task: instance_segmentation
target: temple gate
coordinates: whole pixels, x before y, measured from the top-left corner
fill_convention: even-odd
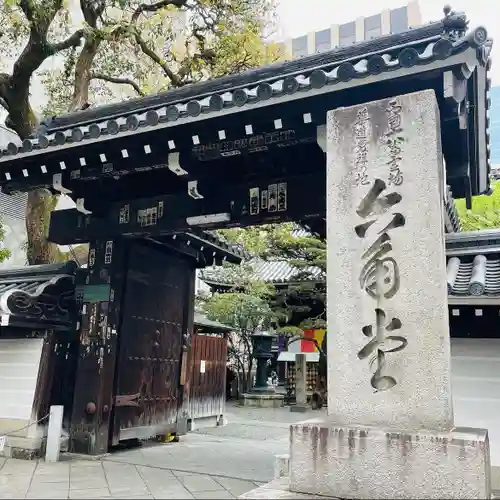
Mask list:
[[[0,185],[5,193],[43,188],[72,196],[77,208],[52,213],[49,240],[61,244],[90,242],[89,269],[82,291],[81,342],[71,425],[73,449],[93,454],[105,452],[109,442],[140,435],[142,426],[167,428],[173,421],[174,405],[178,409],[193,312],[190,281],[195,265],[180,264],[168,249],[176,238],[200,239],[201,230],[296,220],[323,237],[326,233],[326,119],[328,111],[405,94],[431,90],[439,108],[440,143],[446,164],[446,175],[438,181],[442,209],[448,184],[455,196],[471,199],[472,195],[488,192],[490,161],[487,119],[491,41],[483,27],[468,31],[466,16],[446,9],[444,20],[426,26],[304,58],[188,86],[157,95],[46,119],[33,137],[24,141],[20,148],[10,143],[0,158]],[[356,145],[361,165],[369,136],[359,127]],[[217,258],[202,252],[195,259],[199,266],[211,265]],[[171,386],[159,381],[164,373],[180,373]],[[132,342],[138,330],[143,331],[145,344]],[[125,361],[134,375],[133,381],[121,370]],[[183,242],[182,252],[189,254],[188,244]],[[168,258],[150,245],[159,245]],[[360,169],[360,183],[364,183],[364,169]]]

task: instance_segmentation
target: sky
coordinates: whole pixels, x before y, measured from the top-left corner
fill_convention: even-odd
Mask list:
[[[362,0],[337,1],[333,0],[279,0],[278,14],[279,18],[279,38],[283,39],[300,36],[311,31],[316,31],[327,28],[330,24],[340,24],[355,20],[356,17],[376,14],[385,9],[400,7],[406,4],[407,0],[381,0],[377,2]],[[500,3],[496,0],[448,0],[454,11],[462,11],[466,13],[471,27],[481,25],[487,28],[490,37],[497,40],[500,45],[500,23],[493,20],[500,14]],[[441,19],[443,15],[443,8],[447,0],[419,0],[423,23]],[[493,84],[500,84],[500,61],[496,65],[493,57],[492,76]],[[493,55],[500,54],[500,50],[496,51],[494,46]]]

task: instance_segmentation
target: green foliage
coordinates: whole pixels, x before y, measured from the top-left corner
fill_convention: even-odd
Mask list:
[[[288,285],[274,287],[274,293],[270,299],[270,304],[275,314],[280,320],[279,332],[291,335],[302,335],[303,330],[326,327],[326,287],[325,283],[326,269],[326,241],[296,230],[296,226],[290,222],[285,224],[266,225],[242,229],[236,228],[219,231],[219,234],[229,241],[240,245],[254,257],[244,265],[248,266],[247,273],[251,274],[252,266],[260,259],[277,262],[285,262],[295,268],[295,273],[287,278]],[[225,275],[223,271],[216,271],[217,281],[221,283],[234,283],[229,275]]]
[[[7,249],[4,248],[0,248],[0,262],[2,262],[9,258],[11,256],[11,252]],[[5,231],[2,222],[0,218],[0,241],[4,241],[3,240],[5,236]]]
[[[243,317],[243,323],[249,317],[251,325],[257,323],[250,318],[263,318],[267,321],[278,324],[276,331],[286,335],[296,341],[304,336],[304,330],[316,328],[326,328],[326,241],[307,234],[303,231],[299,232],[293,223],[257,226],[243,229],[235,228],[218,231],[219,236],[229,242],[241,245],[252,257],[240,266],[226,266],[221,269],[205,272],[203,277],[221,284],[231,285],[230,294],[215,294],[208,303],[212,309],[207,315],[240,329],[242,325],[238,325],[237,318]],[[254,265],[262,260],[285,262],[294,267],[296,271],[292,276],[287,277],[288,284],[276,286],[263,282],[255,277]],[[324,394],[326,390],[326,349],[327,335],[325,335],[323,345],[318,347],[320,351],[319,374],[316,389]],[[229,349],[233,360],[236,359],[235,353],[241,352],[249,346],[234,345],[234,340]],[[239,342],[244,344],[244,338],[234,337]],[[239,367],[245,363],[234,363]],[[235,315],[234,310],[242,312]]]
[[[70,36],[82,15],[84,19],[81,41],[57,52],[62,64],[41,70],[39,74],[48,96],[48,102],[41,111],[50,116],[68,111],[73,98],[77,61],[82,52],[83,42],[95,41],[97,46],[87,78],[92,102],[99,104],[125,99],[141,94],[156,93],[171,87],[241,71],[277,60],[282,56],[281,50],[275,43],[265,43],[261,37],[265,25],[273,21],[274,0],[176,0],[170,1],[112,0],[96,4],[90,0],[80,2],[82,10],[73,17],[61,0],[29,0],[35,11],[33,19],[28,21],[22,7],[28,0],[6,0],[0,6],[0,53],[3,59],[16,59],[26,45],[30,34],[30,24],[42,23],[45,16],[50,23],[47,39],[52,45],[61,42]],[[121,83],[110,81],[120,79]]]
[[[490,196],[484,195],[474,197],[472,201],[472,209],[467,211],[465,199],[456,200],[456,207],[459,214],[462,228],[463,231],[474,231],[484,229],[489,229],[500,228],[500,181],[495,181],[492,186],[493,192]]]
[[[206,315],[209,319],[220,322],[232,327],[235,333],[228,335],[228,358],[232,364],[242,376],[244,385],[243,390],[247,392],[251,387],[251,375],[253,364],[253,354],[252,335],[260,331],[268,331],[274,329],[279,319],[276,313],[270,306],[270,301],[273,294],[273,288],[264,282],[253,278],[251,267],[247,265],[238,266],[227,264],[222,271],[225,275],[225,279],[234,285],[226,292],[197,296],[197,305]]]

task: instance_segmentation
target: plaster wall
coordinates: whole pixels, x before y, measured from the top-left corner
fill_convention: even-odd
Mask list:
[[[487,429],[489,434],[491,465],[500,467],[500,339],[482,339],[452,338],[451,342],[452,364],[451,362],[453,404],[454,408],[455,424],[458,428],[465,426]]]
[[[10,431],[16,431],[31,422],[33,415],[33,406],[43,346],[43,339],[28,339],[24,338],[8,339],[0,338],[0,433]],[[19,433],[15,432],[16,435],[28,435],[31,429],[26,429]]]

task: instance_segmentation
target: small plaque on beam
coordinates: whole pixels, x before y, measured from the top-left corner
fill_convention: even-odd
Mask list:
[[[104,285],[85,285],[84,287],[83,298],[84,302],[93,303],[101,302],[105,302],[110,300],[110,291],[111,289],[109,284]]]

